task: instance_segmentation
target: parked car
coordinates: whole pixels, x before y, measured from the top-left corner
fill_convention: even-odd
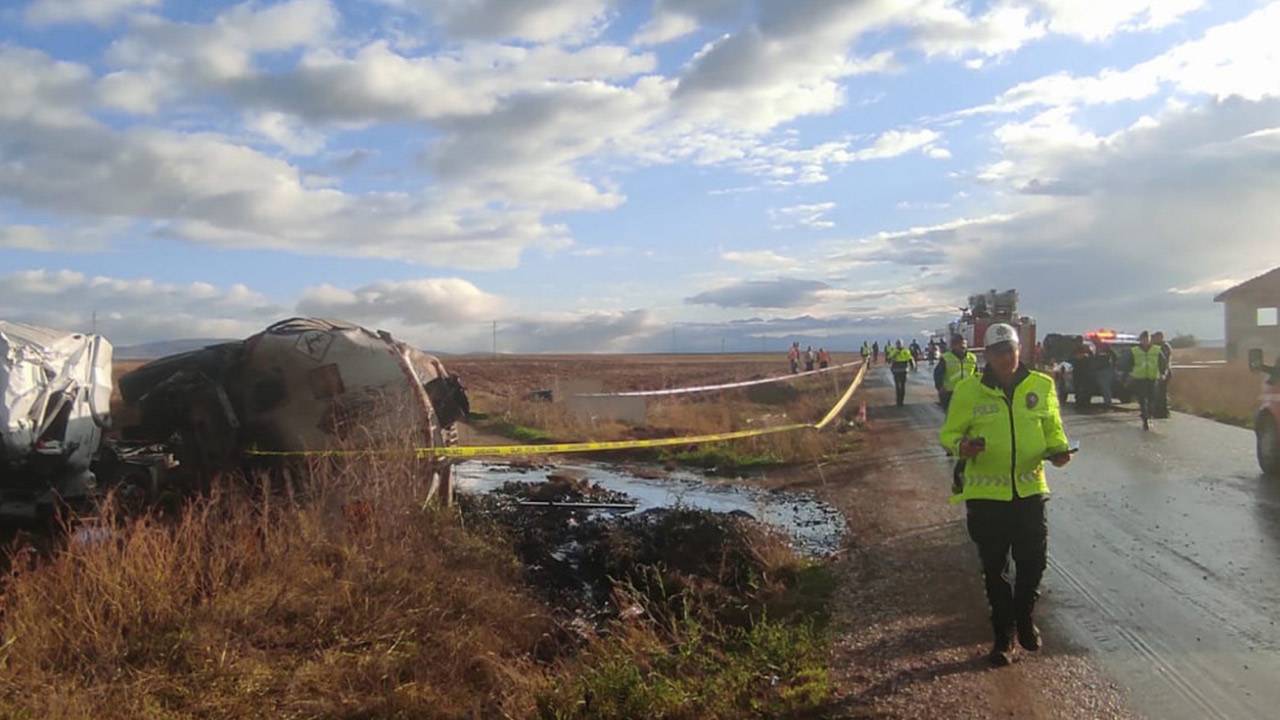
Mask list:
[[[1112,375],[1112,397],[1123,404],[1133,399],[1128,376],[1132,368],[1131,348],[1137,345],[1137,336],[1108,330],[1099,330],[1076,336],[1050,334],[1045,336],[1044,349],[1046,359],[1051,365],[1061,405],[1073,399],[1078,408],[1089,407],[1094,397],[1103,395],[1099,379],[1099,370],[1107,364],[1099,352],[1110,352],[1112,356],[1109,364]]]
[[[1266,374],[1261,390],[1259,407],[1255,416],[1256,453],[1260,467],[1264,472],[1274,476],[1280,476],[1280,362],[1272,366],[1265,365],[1262,349],[1251,349],[1249,353],[1249,364],[1252,369]]]

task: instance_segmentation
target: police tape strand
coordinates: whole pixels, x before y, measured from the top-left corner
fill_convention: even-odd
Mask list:
[[[576,393],[573,397],[586,398],[633,397],[647,397],[697,393],[740,388],[772,383],[785,382],[839,370],[861,364],[859,360],[819,369],[750,380],[722,384],[650,390],[590,393]]]
[[[420,458],[465,458],[540,455],[596,452],[694,445],[757,437],[801,430],[823,430],[839,417],[864,379],[867,365],[863,364],[859,369],[843,395],[821,420],[815,423],[796,423],[772,427],[684,437],[615,441],[589,441],[569,443],[474,446],[447,446],[415,448],[413,452]],[[343,450],[278,451],[250,449],[246,454],[263,457],[309,456],[313,457],[388,454],[396,451]]]

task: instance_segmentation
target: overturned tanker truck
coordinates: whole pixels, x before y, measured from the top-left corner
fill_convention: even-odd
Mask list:
[[[331,320],[292,317],[244,340],[219,344],[155,360],[119,377],[119,390],[129,424],[94,453],[85,496],[113,489],[132,502],[147,503],[165,495],[204,489],[221,474],[266,469],[278,470],[285,464],[280,458],[246,456],[249,448],[289,452],[380,447],[406,441],[418,447],[440,447],[456,443],[455,423],[470,412],[465,391],[456,376],[449,375],[438,358],[396,340],[385,332]],[[430,494],[447,502],[451,497],[451,469],[448,461],[426,458],[423,471],[430,473]],[[110,374],[98,372],[93,396],[110,395]],[[72,501],[59,488],[41,499]],[[0,495],[9,494],[11,471],[7,469]]]

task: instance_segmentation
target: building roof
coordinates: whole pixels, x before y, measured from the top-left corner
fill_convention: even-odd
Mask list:
[[[1214,302],[1226,302],[1236,297],[1247,295],[1254,295],[1265,294],[1274,296],[1280,294],[1280,266],[1263,274],[1239,284],[1220,293],[1214,297]]]

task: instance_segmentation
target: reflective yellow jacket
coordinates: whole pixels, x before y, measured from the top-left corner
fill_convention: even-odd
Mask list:
[[[957,357],[954,352],[948,350],[942,357],[942,361],[945,367],[942,391],[953,392],[962,379],[977,375],[977,359],[973,353],[967,351],[963,359]]]
[[[1161,348],[1153,343],[1146,352],[1139,346],[1135,346],[1131,349],[1133,357],[1133,367],[1130,378],[1137,380],[1157,380],[1160,375],[1160,364],[1162,356]]]
[[[1012,501],[1015,489],[1018,497],[1050,494],[1042,462],[1046,457],[1069,450],[1069,442],[1062,425],[1054,382],[1050,376],[1018,366],[1012,400],[1008,399],[989,372],[962,380],[956,387],[940,436],[941,445],[957,457],[962,438],[985,438],[985,450],[965,463],[963,492],[952,496],[951,503],[974,499]]]

